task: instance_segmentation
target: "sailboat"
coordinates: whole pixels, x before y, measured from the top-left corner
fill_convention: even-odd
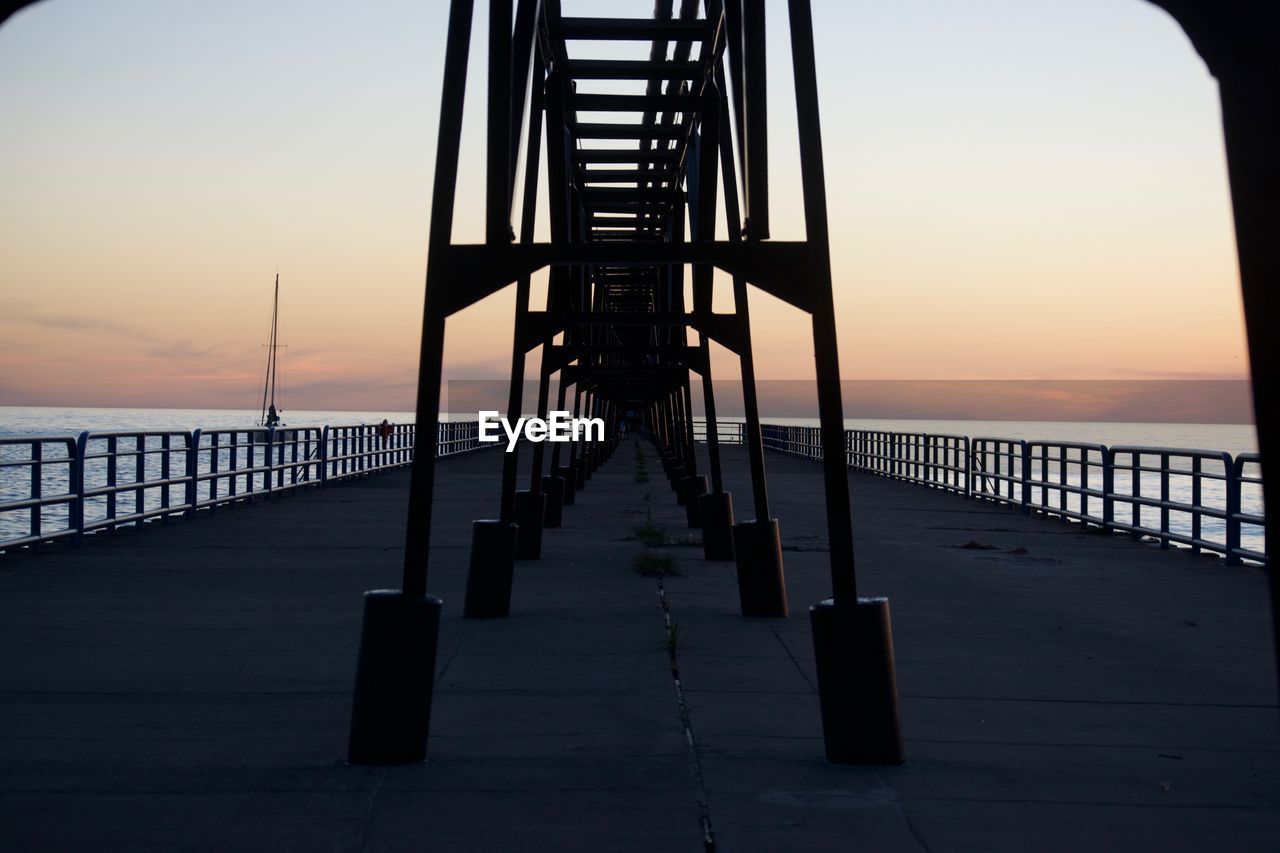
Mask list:
[[[277,272],[275,280],[270,340],[267,346],[268,354],[259,426],[274,427],[282,425],[275,398],[277,374],[277,353],[281,346],[278,342],[279,275]]]

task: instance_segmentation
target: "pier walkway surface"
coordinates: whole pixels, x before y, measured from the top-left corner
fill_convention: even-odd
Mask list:
[[[806,607],[829,594],[819,465],[770,455],[771,496],[781,523],[792,617],[778,620],[740,618],[732,563],[708,563],[694,546],[651,446],[643,446],[650,483],[637,483],[635,442],[625,442],[544,539],[543,560],[518,563],[511,618],[476,622],[461,618],[471,519],[496,513],[499,452],[440,462],[430,590],[445,600],[428,763],[382,770],[343,764],[363,589],[398,585],[408,477],[402,472],[113,536],[0,561],[0,849],[700,851],[707,827],[720,851],[1229,851],[1274,850],[1280,835],[1280,725],[1263,574],[1186,553],[1173,553],[911,485],[852,474],[861,592],[891,596],[908,764],[887,768],[838,767],[824,762]],[[629,535],[645,518],[648,493],[655,523],[668,529],[682,574],[659,581],[636,574],[630,562],[645,547]],[[750,513],[745,456],[731,447],[724,454],[740,517]],[[660,588],[678,632],[674,645],[683,705],[678,702]]]

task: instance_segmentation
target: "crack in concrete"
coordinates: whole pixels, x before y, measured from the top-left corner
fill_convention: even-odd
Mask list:
[[[715,853],[716,847],[715,836],[709,806],[709,796],[686,701],[679,672],[677,649],[678,641],[678,623],[673,620],[663,581],[660,577],[657,582],[657,592],[662,609],[667,635],[667,645],[673,682],[679,714],[691,762],[698,802],[705,853]]]

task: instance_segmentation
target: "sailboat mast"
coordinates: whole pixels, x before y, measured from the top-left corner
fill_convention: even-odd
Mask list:
[[[268,423],[268,392],[270,396],[270,405],[273,412],[275,404],[275,384],[277,341],[279,281],[279,276],[277,272],[275,280],[271,329],[268,347],[268,358],[264,386],[262,408],[260,422],[263,426],[274,425]]]
[[[273,303],[272,328],[270,346],[271,357],[270,366],[270,404],[273,409],[275,405],[275,397],[277,373],[277,347],[279,280],[279,276],[277,272],[275,280]]]

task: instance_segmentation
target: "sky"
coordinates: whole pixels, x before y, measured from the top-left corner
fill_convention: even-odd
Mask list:
[[[202,2],[191,0],[45,0],[0,28],[0,405],[255,407],[260,399],[273,277],[280,273],[283,409],[411,409],[413,404],[445,30],[444,2],[295,0]],[[1143,0],[813,0],[842,375],[857,380],[1240,379],[1248,375],[1216,85],[1175,22]],[[803,238],[785,3],[769,5],[771,200],[774,239]],[[445,376],[455,379],[503,377],[509,369],[512,287],[449,320]],[[813,377],[808,317],[755,290],[751,296],[758,375],[765,380]],[[454,240],[482,240],[484,3],[477,3]],[[652,2],[565,2],[565,14],[651,14]],[[736,357],[716,349],[715,375],[737,378]]]

